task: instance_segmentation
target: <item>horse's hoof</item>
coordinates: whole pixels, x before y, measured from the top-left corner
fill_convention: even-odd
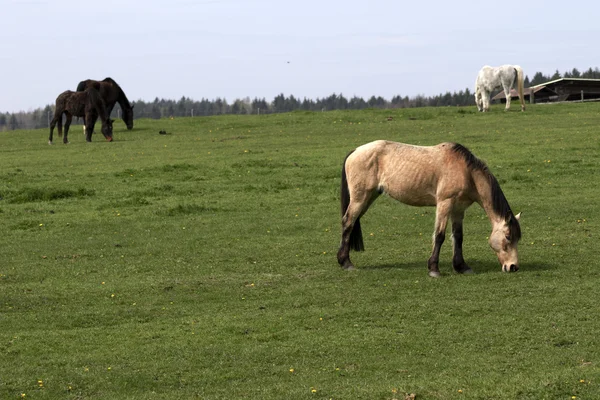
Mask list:
[[[438,271],[429,271],[428,275],[433,278],[437,278],[441,277],[441,273]]]
[[[48,141],[49,146],[50,145],[53,145],[53,142],[52,141]]]
[[[461,274],[474,274],[474,271],[470,268],[468,268],[466,269],[458,272]]]

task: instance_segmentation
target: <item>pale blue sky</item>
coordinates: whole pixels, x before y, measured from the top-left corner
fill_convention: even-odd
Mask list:
[[[0,112],[30,110],[54,102],[57,95],[68,89],[74,90],[80,80],[112,77],[122,86],[130,100],[178,99],[184,96],[194,99],[222,97],[231,102],[237,98],[265,97],[270,102],[279,92],[301,98],[326,97],[333,93],[366,98],[375,95],[390,99],[395,95],[431,95],[473,87],[477,72],[483,65],[520,64],[530,79],[537,70],[550,75],[557,69],[562,73],[575,67],[581,70],[600,65],[600,29],[596,20],[600,14],[600,2],[496,1],[307,0],[296,2],[281,0],[171,0],[167,1],[85,0],[0,0]]]

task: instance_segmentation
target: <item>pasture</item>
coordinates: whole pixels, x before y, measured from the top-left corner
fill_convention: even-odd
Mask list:
[[[114,143],[105,143],[97,125],[93,143],[86,143],[79,126],[73,126],[69,145],[47,145],[48,130],[0,132],[0,399],[404,399],[415,393],[417,399],[600,399],[599,232],[600,103],[586,104],[529,105],[524,113],[494,105],[489,113],[477,113],[475,107],[348,111],[149,120],[138,120],[130,132],[120,119],[114,123]],[[514,212],[522,212],[519,273],[504,274],[486,240],[492,226],[477,203],[467,210],[464,225],[464,256],[476,274],[463,277],[452,272],[450,231],[440,257],[441,279],[426,276],[435,215],[434,208],[413,208],[381,196],[362,219],[366,252],[351,254],[357,270],[344,272],[335,261],[340,238],[340,170],[347,152],[377,138],[428,146],[447,140],[461,143],[486,162],[497,178]]]

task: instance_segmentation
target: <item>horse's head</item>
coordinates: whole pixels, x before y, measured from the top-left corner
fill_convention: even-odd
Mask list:
[[[123,111],[123,116],[122,118],[126,125],[128,130],[131,130],[133,127],[133,116],[134,118],[133,109],[134,105],[132,104],[130,108],[124,108]]]
[[[113,122],[115,121],[109,118],[102,124],[101,132],[105,137],[108,142],[113,141]]]
[[[493,230],[488,241],[491,247],[495,251],[502,268],[502,272],[515,272],[519,269],[517,248],[520,237],[520,228],[519,224],[520,218],[520,213],[515,216],[511,214],[507,219],[493,224]]]

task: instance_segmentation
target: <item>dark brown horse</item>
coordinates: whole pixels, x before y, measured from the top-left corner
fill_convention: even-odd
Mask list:
[[[96,121],[100,117],[102,124],[101,130],[107,141],[112,141],[113,127],[112,128],[113,120],[107,115],[105,105],[98,91],[93,88],[89,88],[82,92],[75,92],[68,90],[62,93],[57,97],[54,115],[50,125],[49,144],[52,144],[54,128],[58,122],[58,131],[59,137],[62,136],[62,114],[66,115],[65,129],[63,142],[68,145],[68,131],[72,121],[73,116],[79,117],[83,117],[86,125],[86,141],[90,142]]]
[[[133,105],[131,105],[124,92],[118,84],[111,78],[108,77],[101,81],[92,80],[90,79],[82,81],[79,83],[76,90],[79,92],[83,91],[88,88],[92,87],[99,92],[106,106],[106,112],[109,117],[116,103],[119,103],[123,112],[122,118],[126,125],[129,131],[133,128]]]
[[[417,146],[380,140],[359,147],[346,157],[342,171],[341,199],[342,211],[342,238],[337,257],[340,265],[347,270],[354,268],[349,256],[350,248],[359,251],[364,249],[360,223],[360,219],[378,196],[384,193],[403,203],[415,206],[436,206],[436,218],[433,239],[433,250],[428,262],[429,276],[439,278],[440,272],[438,267],[440,250],[444,241],[448,218],[452,220],[452,235],[454,248],[453,267],[457,273],[472,273],[471,268],[465,263],[462,250],[464,212],[475,201],[484,209],[492,225],[492,231],[489,237],[489,244],[496,254],[504,272],[513,272],[518,270],[517,244],[521,237],[520,214],[514,215],[496,179],[485,164],[462,145],[454,143],[442,143],[436,146]]]

